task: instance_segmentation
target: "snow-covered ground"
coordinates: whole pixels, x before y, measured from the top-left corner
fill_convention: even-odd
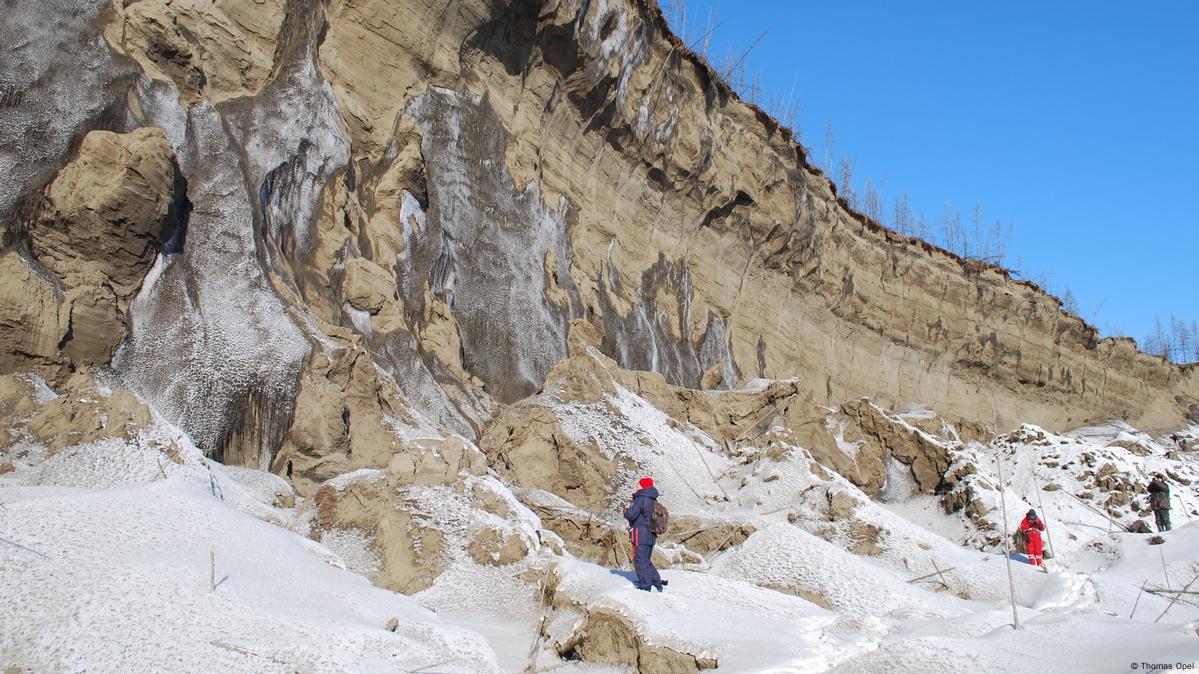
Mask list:
[[[274,475],[228,468],[207,461],[188,443],[177,465],[147,443],[110,441],[101,446],[79,446],[56,453],[36,467],[21,465],[0,479],[0,561],[5,574],[0,594],[0,665],[36,672],[101,671],[391,672],[430,669],[453,672],[498,672],[494,651],[479,634],[445,622],[408,597],[376,588],[361,576],[344,570],[345,564],[329,548],[287,530],[288,512],[272,506]],[[399,622],[394,632],[384,629],[393,617]]]
[[[1169,664],[1176,670],[1199,659],[1199,595],[1170,596],[1141,589],[1199,589],[1199,522],[1193,485],[1176,484],[1175,529],[1150,546],[1150,535],[1123,533],[1099,511],[1124,524],[1137,518],[1139,493],[1127,504],[1107,503],[1113,491],[1094,487],[1097,479],[1169,471],[1181,481],[1199,477],[1193,453],[1171,459],[1165,444],[1118,424],[1057,435],[1027,426],[990,445],[954,443],[955,458],[976,468],[963,482],[987,509],[992,531],[960,512],[945,514],[940,497],[917,494],[899,464],[884,497],[875,501],[778,434],[729,452],[694,426],[673,424],[644,399],[622,389],[608,405],[564,409],[570,431],[652,469],[677,512],[753,528],[746,540],[662,573],[670,583],[665,594],[637,592],[629,568],[607,568],[572,556],[496,475],[464,476],[458,486],[411,487],[431,509],[413,514],[446,535],[449,563],[429,588],[408,597],[370,584],[379,564],[370,536],[357,529],[335,530],[318,543],[305,536],[309,517],[286,482],[272,474],[208,462],[180,431],[158,418],[131,440],[109,438],[52,452],[21,434],[0,456],[12,469],[0,476],[0,667],[19,672],[97,671],[214,672],[589,672],[662,671],[651,657],[722,672],[864,672],[1011,671],[1065,667],[1073,671],[1118,672]],[[1045,574],[979,543],[1002,528],[1000,498],[1006,499],[1009,527],[1031,506],[1043,511],[1056,552]],[[480,517],[531,542],[529,554],[517,564],[475,564],[463,550]],[[483,517],[463,504],[483,490],[505,506]],[[329,481],[338,491],[357,481],[383,479],[384,471],[371,469]],[[606,664],[573,660],[603,647],[613,659]],[[1010,594],[1015,595],[1020,627],[1014,630]],[[995,490],[1001,459],[1006,486]]]

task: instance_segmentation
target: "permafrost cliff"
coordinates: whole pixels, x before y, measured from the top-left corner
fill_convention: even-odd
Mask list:
[[[112,365],[121,380],[186,428],[203,447],[253,462],[259,448],[318,451],[288,427],[297,399],[309,414],[340,414],[348,386],[329,377],[326,352],[378,366],[425,415],[473,437],[496,407],[537,392],[575,333],[627,368],[661,372],[673,385],[729,388],[746,379],[795,377],[821,403],[866,396],[893,409],[920,402],[955,418],[987,424],[1028,421],[1059,428],[1112,417],[1155,428],[1178,426],[1199,400],[1199,378],[1117,339],[1103,339],[1053,298],[1001,272],[896,235],[848,211],[784,128],[740,100],[670,34],[653,3],[603,2],[434,3],[408,2],[143,2],[18,4],[6,21],[4,148],[3,219],[7,230],[4,370],[36,369],[54,380],[73,367]],[[135,185],[106,174],[114,164],[153,184]],[[343,364],[358,376],[375,380],[376,368]]]
[[[696,499],[679,504],[682,526],[699,534],[672,551],[676,565],[740,545],[763,523],[703,515],[712,503],[732,503],[786,518],[787,501],[763,501],[763,481],[796,486],[793,462],[806,455],[802,484],[843,475],[863,497],[886,497],[898,479],[970,518],[980,544],[995,541],[995,523],[964,442],[1031,422],[1055,431],[1117,419],[1154,432],[1199,424],[1199,374],[1138,351],[1129,338],[1105,339],[1040,289],[994,268],[896,234],[851,211],[785,128],[738,97],[669,31],[653,0],[466,1],[384,0],[17,0],[6,7],[0,59],[0,369],[10,429],[0,440],[58,449],[169,422],[212,459],[274,471],[304,500],[306,533],[365,530],[380,561],[369,575],[380,585],[409,592],[428,588],[459,552],[479,563],[515,563],[537,546],[522,528],[526,511],[577,556],[608,559],[623,544],[591,518],[615,507],[638,470],[676,471]],[[472,483],[495,475],[507,496],[461,494],[463,512],[490,513],[506,523],[470,536],[390,498],[423,487]],[[599,419],[607,413],[644,445],[693,448],[701,465],[662,464]],[[881,519],[852,525],[849,552],[877,556]],[[862,501],[830,488],[819,492],[829,521],[846,518]],[[49,404],[24,372],[36,374],[62,395]],[[1102,503],[1112,517],[1136,518],[1135,503]],[[591,632],[629,630],[592,611]],[[739,468],[764,461],[790,466],[779,474]],[[383,481],[338,478],[359,469],[376,469]],[[586,629],[561,651],[587,655]],[[911,419],[887,412],[916,406],[938,413]],[[823,605],[814,589],[792,589]]]

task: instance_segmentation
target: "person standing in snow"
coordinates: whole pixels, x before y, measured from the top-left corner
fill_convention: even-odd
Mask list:
[[[1149,503],[1155,515],[1156,525],[1159,532],[1171,530],[1170,517],[1170,491],[1164,477],[1160,473],[1154,475],[1147,488],[1149,495]]]
[[[659,494],[650,477],[639,480],[638,490],[634,492],[632,502],[624,512],[624,517],[629,523],[630,542],[632,546],[634,566],[636,572],[638,589],[648,591],[654,588],[661,592],[666,582],[661,579],[659,573],[652,563],[653,546],[656,542],[656,534],[652,532],[650,526],[655,504]]]
[[[1041,567],[1044,571],[1043,556],[1043,546],[1041,532],[1045,531],[1045,525],[1038,517],[1034,509],[1030,509],[1019,525],[1018,531],[1027,536],[1027,542],[1026,547],[1030,565]]]

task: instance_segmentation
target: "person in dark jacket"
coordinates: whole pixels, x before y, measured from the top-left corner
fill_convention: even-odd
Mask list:
[[[629,523],[630,541],[632,546],[634,567],[636,572],[638,589],[649,591],[655,587],[661,593],[665,584],[652,562],[653,547],[656,542],[656,535],[650,531],[650,523],[654,505],[659,494],[651,478],[646,477],[639,481],[639,488],[633,495],[632,503],[624,510],[624,517]]]
[[[1163,476],[1159,473],[1154,475],[1147,488],[1150,506],[1154,512],[1157,528],[1159,532],[1171,530],[1170,517],[1170,491]]]

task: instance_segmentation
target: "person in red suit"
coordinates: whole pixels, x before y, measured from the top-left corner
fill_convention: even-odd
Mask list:
[[[1030,509],[1019,525],[1018,531],[1027,535],[1027,554],[1030,564],[1044,569],[1043,558],[1043,544],[1041,534],[1045,529],[1045,525],[1038,517],[1034,509]]]

